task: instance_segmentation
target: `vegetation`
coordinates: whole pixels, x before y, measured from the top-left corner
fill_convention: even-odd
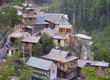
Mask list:
[[[39,56],[43,55],[48,54],[51,49],[54,48],[54,44],[52,38],[48,36],[48,35],[44,33],[41,37],[40,42],[37,44],[33,46],[33,52],[34,56]]]
[[[0,34],[0,38],[1,38],[6,35],[10,33],[8,32],[12,30],[12,29],[15,25],[16,24],[20,23],[21,19],[21,18],[22,17],[17,15],[17,10],[13,7],[15,3],[16,2],[12,2],[12,4],[5,6],[7,7],[1,8],[0,9],[0,29],[1,27]]]
[[[82,72],[85,76],[86,74],[85,79],[86,80],[110,80],[110,79],[109,76],[108,78],[109,74],[104,75],[103,73],[99,73],[95,71],[97,70],[93,67],[86,67],[82,69]],[[105,70],[110,71],[108,69]]]
[[[0,19],[1,17],[0,22],[0,26],[7,26],[14,27],[14,25],[19,23],[21,21],[21,17],[17,15],[17,12],[15,8],[12,7],[14,6],[7,6],[7,7],[0,9]]]
[[[34,45],[32,49],[33,56],[40,56],[44,54],[43,51],[42,45],[39,43],[38,43]]]
[[[17,77],[18,79],[19,80],[32,80],[30,79],[32,74],[31,69],[32,68],[27,67],[20,58],[20,54],[21,53],[17,52],[16,53],[15,52],[13,56],[9,56],[6,58],[7,59],[1,62],[0,63],[0,80],[9,80],[13,77]]]
[[[109,43],[110,39],[109,35],[110,33],[110,27],[106,27],[102,30],[97,30],[93,32],[92,31],[92,35],[94,40],[93,50],[94,52],[94,56],[96,60],[103,60],[109,62],[110,62],[110,56],[109,58],[110,54],[109,55],[110,51],[109,53],[110,49],[110,41]]]

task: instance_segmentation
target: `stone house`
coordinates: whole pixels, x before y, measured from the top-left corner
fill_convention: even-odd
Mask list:
[[[85,34],[75,34],[74,37],[75,37],[77,41],[76,44],[78,44],[80,48],[79,49],[79,50],[81,54],[80,55],[80,59],[89,60],[93,60],[93,53],[91,49],[93,42],[92,41],[92,37]],[[78,49],[78,48],[77,47],[77,49]]]

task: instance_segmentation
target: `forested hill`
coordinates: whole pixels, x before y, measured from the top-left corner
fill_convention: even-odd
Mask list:
[[[50,12],[63,13],[68,14],[68,15],[70,19],[70,21],[77,30],[77,32],[87,31],[86,32],[93,36],[93,39],[95,43],[100,43],[100,44],[109,48],[110,46],[110,35],[109,37],[110,29],[110,0],[54,0],[53,4],[51,5],[50,6],[48,10],[46,11]]]
[[[75,24],[76,27],[78,31],[83,29],[87,31],[88,32],[90,32],[97,29],[103,28],[109,25],[110,25],[109,20],[110,22],[110,0],[54,0],[53,4],[52,4],[48,10],[48,12],[55,12],[59,13],[59,12],[68,14],[69,18],[70,18],[70,22]]]
[[[110,35],[109,37],[110,33],[110,0],[54,0],[54,2],[52,3],[47,11],[48,12],[63,13],[68,14],[68,15],[70,19],[71,25],[72,23],[74,27],[77,31],[78,32],[86,31],[88,33],[93,36],[94,45],[93,46],[94,56],[96,60],[100,60],[109,61],[110,63],[110,51],[109,53],[110,49]]]

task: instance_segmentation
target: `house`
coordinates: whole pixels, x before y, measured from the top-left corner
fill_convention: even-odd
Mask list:
[[[58,75],[56,76],[60,79],[58,80],[64,80],[62,79],[69,80],[70,80],[76,77],[77,73],[77,69],[76,71],[77,66],[77,62],[78,58],[74,56],[73,57],[69,51],[65,51],[56,49],[52,49],[48,55],[44,55],[43,58],[49,60],[53,61],[57,66],[58,70],[56,71],[58,71]]]
[[[37,16],[36,19],[35,23],[30,26],[33,26],[32,31],[34,33],[39,32],[45,28],[48,28],[49,27],[49,23],[47,22],[45,22],[44,18],[43,18],[39,16]]]
[[[11,34],[10,33],[8,37],[9,37],[11,42],[14,43],[16,41],[14,40],[20,39],[26,35],[30,35],[28,34],[30,33],[24,32],[15,31],[13,32]]]
[[[55,64],[51,61],[40,58],[33,57],[29,57],[31,58],[27,61],[26,65],[27,63],[27,66],[32,67],[32,73],[33,71],[32,80],[57,80],[57,68]]]
[[[31,35],[26,35],[28,36],[24,36],[21,40],[23,44],[22,46],[23,52],[24,55],[27,56],[32,56],[32,46],[37,43],[39,42],[40,38],[40,36],[36,36],[38,37]]]
[[[63,20],[67,21],[64,23],[69,23],[68,18],[69,17],[65,14],[57,13],[42,13],[44,14],[39,14],[39,16],[41,16],[45,21],[49,23],[49,27],[53,29],[58,25],[60,24],[62,20]]]
[[[22,17],[23,15],[22,23],[27,25],[30,24],[34,24],[36,22],[36,18],[37,14],[34,8],[33,8],[27,7],[29,8],[25,8],[24,12],[23,10],[23,14]]]
[[[42,32],[42,33],[46,33],[51,37],[53,38],[53,42],[55,43],[56,47],[63,47],[68,46],[70,41],[74,39],[73,38],[71,35],[73,32],[72,25],[68,24],[70,23],[65,23],[65,21],[63,21],[53,29],[49,28],[44,29]]]
[[[79,50],[81,51],[80,54],[81,52],[80,58],[86,60],[93,60],[93,52],[91,51],[92,43],[93,45],[92,38],[92,37],[85,34],[76,34],[74,35],[77,40],[79,45],[80,45],[81,49]]]

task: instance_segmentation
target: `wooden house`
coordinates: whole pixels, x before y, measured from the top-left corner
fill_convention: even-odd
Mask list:
[[[49,23],[49,28],[53,29],[58,25],[60,24],[62,20],[63,20],[67,21],[64,23],[70,22],[68,20],[68,16],[66,14],[56,13],[42,13],[44,14],[39,14],[39,16],[41,16],[45,21]]]
[[[30,35],[27,36],[24,36],[22,39],[23,46],[22,47],[24,56],[32,56],[32,48],[33,44],[39,43],[38,42],[40,39],[39,35],[38,37]]]
[[[29,57],[31,58],[27,61],[26,65],[27,63],[27,66],[32,67],[32,73],[33,71],[32,80],[57,80],[57,75],[56,77],[57,73],[57,68],[55,64],[51,61],[39,58],[33,57]]]
[[[59,80],[64,80],[62,79],[69,80],[70,80],[76,77],[77,73],[76,75],[77,71],[76,69],[77,65],[77,62],[78,58],[74,56],[71,55],[68,51],[64,51],[56,49],[52,49],[48,55],[43,56],[43,58],[53,61],[55,61],[53,62],[57,65],[58,71],[57,78],[58,76]]]
[[[55,43],[56,47],[63,47],[68,46],[71,40],[74,40],[74,37],[71,36],[72,32],[73,32],[72,25],[71,25],[67,23],[62,22],[65,24],[60,24],[53,29],[49,28],[45,29],[41,32],[46,33],[49,35],[49,36],[53,38],[53,42]]]
[[[32,31],[33,33],[40,32],[41,32],[41,30],[45,29],[43,28],[48,28],[49,27],[49,23],[47,22],[45,22],[45,21],[42,17],[38,16],[36,18],[36,22],[30,26],[33,26]]]
[[[26,35],[29,35],[29,33],[25,32],[14,31],[16,32],[11,32],[13,33],[9,34],[8,38],[9,37],[11,42],[14,43],[15,41],[15,40],[19,39],[19,40]]]
[[[26,8],[23,13],[23,17],[22,22],[24,24],[33,24],[37,21],[36,20],[37,13],[36,13],[34,8]]]

